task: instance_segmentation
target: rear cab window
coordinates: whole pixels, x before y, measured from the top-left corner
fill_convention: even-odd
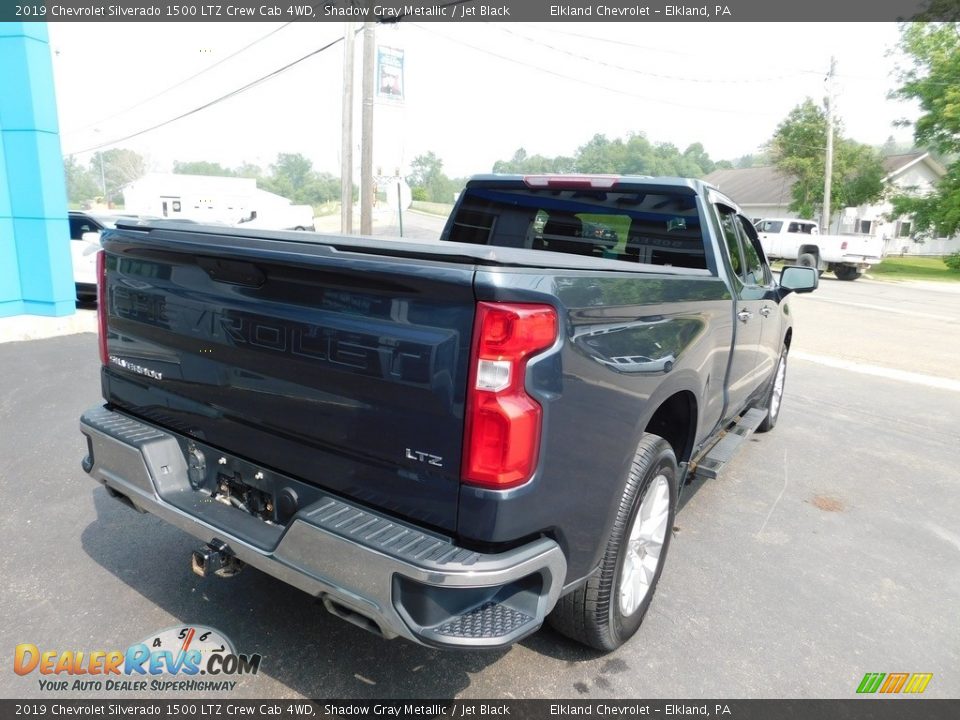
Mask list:
[[[709,269],[701,220],[695,193],[687,188],[639,187],[633,189],[497,187],[480,185],[468,187],[444,238],[456,242],[519,248],[671,267]]]

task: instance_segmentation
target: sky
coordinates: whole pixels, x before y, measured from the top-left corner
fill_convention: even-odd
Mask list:
[[[430,150],[437,153],[450,177],[489,172],[498,159],[509,159],[520,146],[530,154],[571,155],[597,132],[612,138],[641,133],[654,142],[671,142],[681,149],[700,141],[715,161],[757,152],[790,110],[808,96],[822,100],[831,56],[836,56],[835,107],[847,137],[879,146],[889,137],[909,143],[911,130],[892,126],[897,118],[916,118],[916,107],[886,98],[895,81],[897,27],[895,23],[487,23],[405,23],[376,29],[377,44],[404,50],[406,95],[402,104],[384,100],[375,102],[374,164],[381,174],[406,173],[411,159]],[[127,147],[146,156],[151,170],[170,171],[174,161],[208,160],[232,167],[247,161],[267,167],[279,152],[306,154],[317,169],[339,175],[343,48],[340,43],[231,98],[137,137],[125,138],[207,104],[343,36],[343,23],[83,23],[49,24],[63,152],[87,161],[96,146]],[[356,47],[354,165],[359,167],[360,35]]]

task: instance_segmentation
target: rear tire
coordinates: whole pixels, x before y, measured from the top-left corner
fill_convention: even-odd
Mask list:
[[[856,267],[846,266],[836,266],[834,269],[834,273],[838,280],[847,281],[853,281],[862,276],[862,274]]]
[[[771,379],[770,386],[764,397],[764,403],[759,407],[767,409],[767,416],[761,424],[757,427],[756,432],[763,433],[770,431],[776,426],[782,404],[783,393],[787,368],[788,347],[784,346],[775,373]]]
[[[619,504],[618,512],[599,569],[585,585],[561,598],[549,618],[550,624],[560,632],[577,641],[602,651],[614,650],[632,637],[639,628],[652,600],[668,551],[677,506],[678,468],[672,446],[659,436],[647,434],[641,438]]]
[[[799,266],[816,268],[818,267],[817,257],[811,253],[804,253],[798,256],[798,262]]]

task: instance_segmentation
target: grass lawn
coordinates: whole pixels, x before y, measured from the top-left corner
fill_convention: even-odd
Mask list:
[[[874,265],[867,271],[870,276],[876,279],[887,280],[920,280],[943,281],[960,281],[960,272],[948,268],[940,258],[914,257],[898,257],[894,256],[885,258],[879,265]]]
[[[454,205],[452,204],[427,202],[423,201],[413,201],[411,205],[411,209],[425,213],[442,217],[448,217]]]

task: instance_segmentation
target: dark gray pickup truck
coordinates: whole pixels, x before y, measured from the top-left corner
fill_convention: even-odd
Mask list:
[[[533,634],[547,618],[565,634],[599,649],[614,649],[635,633],[651,601],[668,550],[679,491],[694,474],[714,476],[737,442],[753,430],[770,430],[778,418],[792,333],[789,295],[817,287],[814,269],[789,267],[775,281],[751,224],[730,200],[703,182],[668,178],[585,176],[479,176],[468,182],[439,241],[428,243],[162,224],[122,224],[104,234],[98,272],[103,404],[80,419],[88,450],[82,466],[113,495],[200,538],[191,560],[197,574],[229,576],[248,564],[314,595],[334,614],[388,638],[399,636],[436,647],[497,647]]]

